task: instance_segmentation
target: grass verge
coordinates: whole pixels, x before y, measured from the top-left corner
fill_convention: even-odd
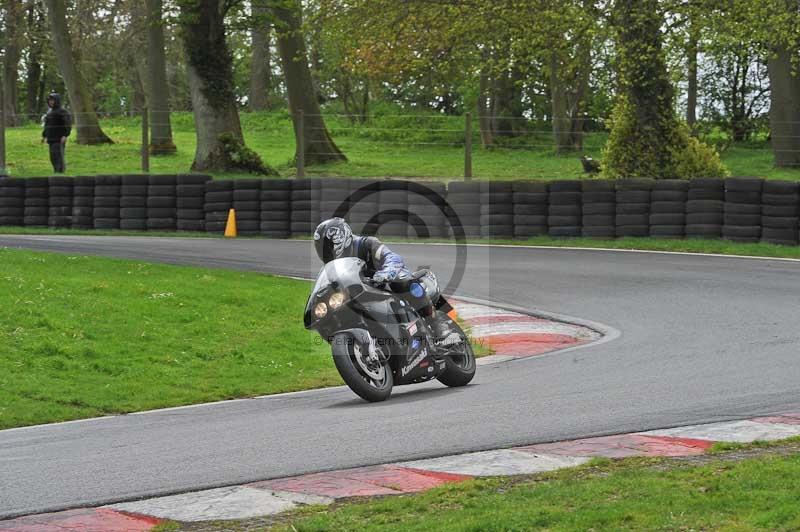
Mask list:
[[[212,401],[324,387],[342,383],[330,357],[329,348],[316,333],[303,329],[302,314],[311,283],[260,274],[154,264],[127,260],[0,249],[0,381],[0,429]],[[477,356],[491,354],[491,350],[476,341]]]
[[[0,429],[4,428],[319,387],[341,384],[326,346],[320,344],[315,333],[304,330],[301,317],[310,283],[258,274],[153,264],[124,260],[0,249],[0,371]]]
[[[584,466],[537,475],[482,479],[447,485],[415,495],[344,501],[330,507],[313,506],[269,519],[207,524],[202,530],[231,530],[320,531],[327,530],[436,531],[582,530],[798,530],[800,526],[797,498],[800,491],[800,438],[780,442],[738,446],[734,449],[700,456],[677,458],[631,458],[620,460],[597,459]],[[200,530],[194,526],[173,523],[164,527],[171,530]]]

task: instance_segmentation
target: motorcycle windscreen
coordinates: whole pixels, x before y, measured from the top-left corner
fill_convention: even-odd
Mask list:
[[[318,295],[332,285],[337,289],[342,290],[352,296],[362,291],[362,282],[360,274],[365,263],[360,259],[352,257],[347,257],[334,260],[326,264],[321,268],[311,292],[305,310],[305,315],[308,316],[317,302]]]

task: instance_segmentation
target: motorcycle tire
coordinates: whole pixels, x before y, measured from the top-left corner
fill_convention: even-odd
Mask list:
[[[440,319],[445,320],[451,329],[455,331],[462,337],[463,341],[460,348],[461,354],[455,355],[451,353],[444,357],[446,367],[443,373],[437,377],[440,382],[450,387],[460,387],[469,384],[475,375],[476,365],[474,352],[468,338],[459,325],[445,314],[440,312]]]
[[[393,386],[393,377],[391,368],[387,362],[383,362],[383,381],[379,382],[369,377],[356,360],[356,343],[348,334],[338,334],[333,337],[331,344],[334,363],[341,377],[352,391],[365,400],[371,402],[379,402],[390,398]]]

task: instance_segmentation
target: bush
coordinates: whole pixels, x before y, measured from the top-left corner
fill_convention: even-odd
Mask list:
[[[277,171],[265,164],[257,153],[253,150],[249,148],[240,140],[230,133],[225,133],[219,136],[219,140],[221,144],[222,156],[225,160],[227,169],[231,169],[242,170],[251,173],[265,175],[278,175]]]
[[[688,179],[698,177],[722,177],[730,175],[716,150],[690,135],[688,127],[672,116],[661,118],[661,125],[642,127],[637,123],[635,114],[623,97],[616,106],[612,120],[612,129],[603,152],[602,169],[602,177],[612,179],[642,177],[661,179]]]
[[[718,153],[715,149],[702,142],[698,139],[689,135],[688,127],[681,125],[681,135],[686,137],[686,148],[676,150],[673,154],[674,169],[672,170],[674,178],[687,179],[698,177],[724,177],[731,174],[722,162]]]

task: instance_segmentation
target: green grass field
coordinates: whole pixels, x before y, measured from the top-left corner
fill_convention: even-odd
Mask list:
[[[304,330],[301,316],[312,283],[259,274],[155,264],[124,260],[0,249],[0,377],[0,429],[203,402],[246,397],[342,384],[327,346],[315,332]],[[476,339],[473,345],[478,356],[491,355],[491,350]]]
[[[447,485],[416,495],[390,497],[347,503],[332,507],[310,507],[265,526],[253,528],[246,523],[225,523],[225,528],[208,527],[208,530],[345,531],[430,531],[602,530],[800,530],[800,513],[797,502],[800,491],[800,440],[794,439],[780,444],[744,446],[738,450],[685,459],[652,459],[596,460],[586,466],[527,477],[483,479]]]
[[[313,176],[430,178],[444,180],[461,179],[464,167],[463,118],[421,113],[417,115],[380,115],[366,125],[352,124],[342,116],[332,115],[326,119],[335,140],[349,158],[348,162],[309,167],[306,173]],[[550,133],[535,129],[514,143],[518,148],[480,149],[477,134],[474,139],[473,172],[477,179],[571,179],[584,177],[577,156],[554,156]],[[131,174],[140,172],[140,120],[136,118],[113,118],[101,121],[104,129],[117,144],[104,146],[80,146],[74,143],[67,145],[68,175]],[[241,113],[246,142],[285,177],[293,175],[294,136],[291,121],[284,110],[267,113]],[[7,156],[10,174],[21,177],[50,175],[51,171],[46,146],[40,144],[40,129],[36,124],[7,130]],[[733,176],[757,176],[775,179],[800,180],[800,169],[777,169],[773,167],[771,151],[764,141],[731,146],[722,155]],[[151,158],[151,173],[186,173],[194,157],[195,139],[192,115],[176,112],[173,116],[174,137],[179,150],[175,156]],[[586,153],[598,158],[606,137],[605,133],[588,133],[586,140]],[[234,174],[220,174],[215,177],[237,178],[254,176]]]
[[[302,313],[311,283],[258,274],[151,264],[131,261],[0,249],[0,386],[0,429],[34,424],[319,387],[341,383],[326,345],[321,345],[316,334],[302,328]]]

